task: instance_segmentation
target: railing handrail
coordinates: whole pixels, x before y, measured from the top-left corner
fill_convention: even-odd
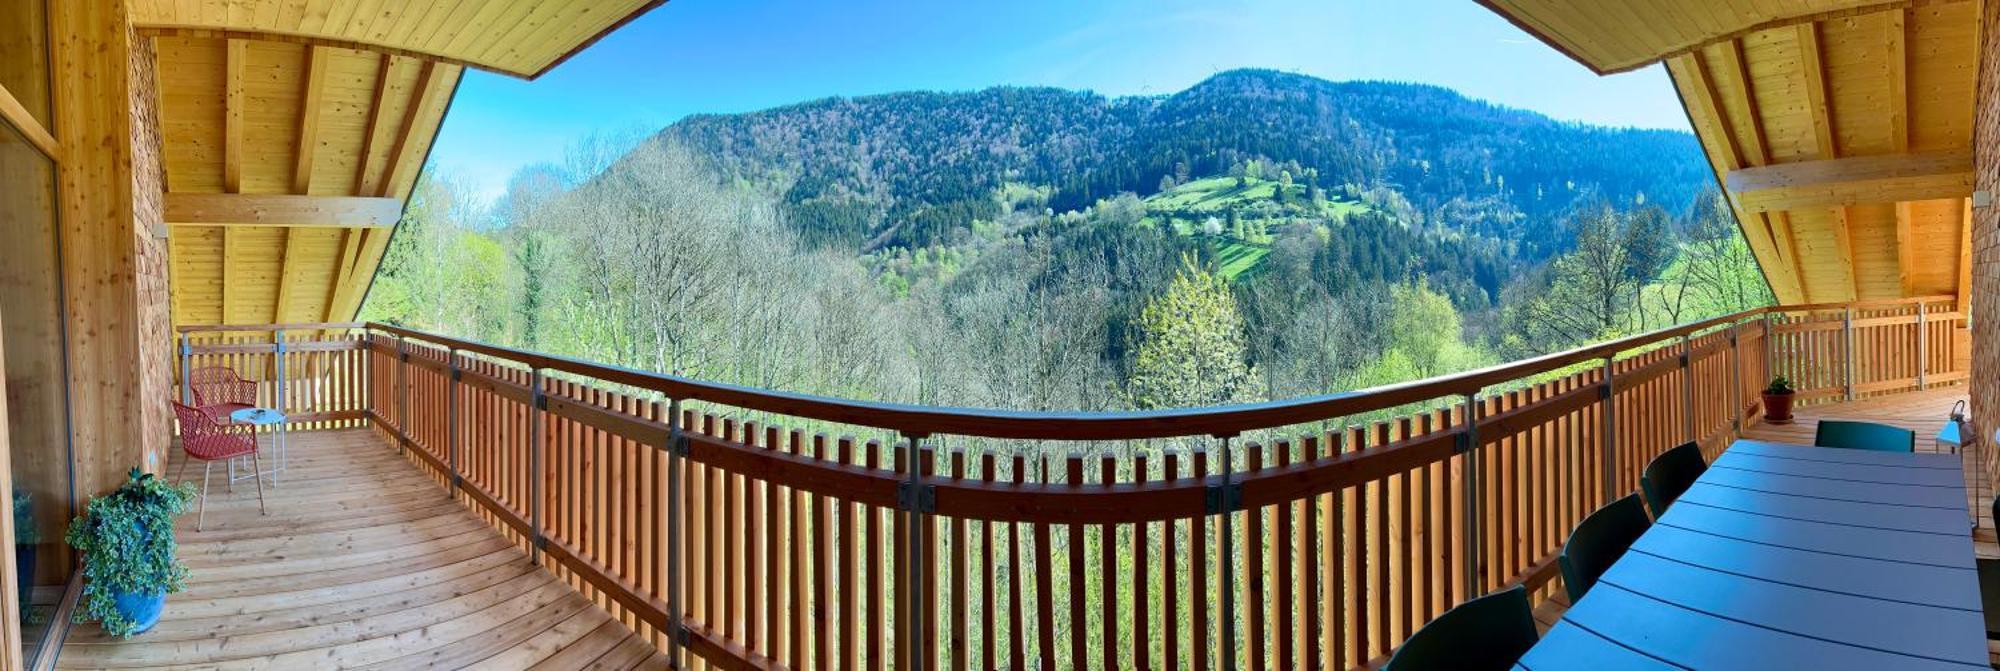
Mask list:
[[[1076,441],[1119,440],[1198,436],[1231,437],[1250,431],[1353,416],[1427,400],[1474,394],[1487,387],[1547,372],[1772,313],[1903,305],[1955,298],[1949,294],[1886,300],[1762,307],[1479,369],[1357,390],[1265,402],[1155,410],[1095,412],[1032,411],[877,402],[743,386],[648,371],[498,345],[379,322],[270,325],[206,325],[178,327],[180,332],[366,328],[451,349],[506,359],[525,366],[593,377],[604,381],[657,392],[671,398],[712,402],[742,409],[887,430],[915,438],[945,435],[1001,439]]]
[[[1963,366],[1924,354],[1927,342],[1952,347],[1961,311],[1927,305],[1940,297],[1757,308],[1472,371],[1344,393],[1253,404],[1140,412],[1035,412],[875,403],[693,380],[374,323],[309,340],[181,334],[184,370],[190,361],[312,360],[323,347],[348,377],[323,386],[366,389],[361,418],[521,543],[533,561],[571,572],[588,595],[628,608],[637,621],[666,633],[666,650],[732,666],[788,646],[792,668],[804,667],[807,630],[849,617],[865,592],[869,635],[895,641],[893,659],[870,647],[870,662],[897,669],[939,667],[945,623],[966,632],[966,607],[940,608],[931,594],[947,592],[964,605],[968,531],[990,552],[1004,531],[1009,589],[1032,583],[1045,596],[1059,564],[1074,587],[1096,571],[1106,593],[1150,594],[1148,566],[1174,577],[1176,561],[1196,567],[1188,587],[1163,576],[1162,597],[1208,595],[1209,568],[1217,569],[1218,604],[1190,604],[1189,633],[1223,622],[1215,652],[1196,634],[1193,657],[1242,665],[1236,645],[1248,642],[1251,664],[1289,665],[1297,650],[1259,648],[1258,641],[1331,632],[1327,654],[1345,668],[1387,655],[1415,625],[1444,607],[1503,584],[1546,590],[1556,575],[1557,531],[1620,493],[1635,491],[1646,459],[1686,440],[1713,451],[1754,419],[1759,376],[1782,372],[1801,381],[1800,394],[1871,393],[1964,378]],[[1051,653],[1059,610],[1018,590],[1005,609]],[[1059,443],[1208,434],[1214,442],[1081,453]],[[890,429],[903,435],[831,439],[794,418]],[[934,433],[1003,438],[1055,438],[1052,448],[931,440]],[[1070,661],[1082,665],[1089,621],[1072,596]],[[1147,665],[1146,633],[1124,654],[1111,642],[1117,628],[1101,625],[1107,669],[1128,652]],[[315,328],[304,324],[191,327],[218,332]],[[1883,352],[1913,335],[1916,360]],[[1268,565],[1275,587],[1234,570]],[[1088,605],[1114,623],[1118,599]],[[1356,414],[1392,407],[1401,417],[1376,421]],[[991,637],[996,601],[977,606]],[[841,629],[840,649],[856,650],[852,623]],[[893,624],[884,616],[889,584],[897,601]],[[789,595],[723,598],[711,585],[732,593]],[[1170,614],[1164,639],[1184,629]],[[1409,403],[1450,399],[1411,413]],[[1259,428],[1255,443],[1229,437]]]

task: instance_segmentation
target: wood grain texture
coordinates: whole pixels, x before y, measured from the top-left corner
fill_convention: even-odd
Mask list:
[[[467,65],[517,77],[534,78],[621,25],[661,4],[665,0],[461,0],[419,3],[341,0],[244,0],[192,3],[181,0],[134,0],[131,11],[133,23],[153,35],[198,35],[259,39],[279,39],[307,45],[365,49],[459,65]]]
[[[210,668],[446,667],[531,668],[664,668],[665,660],[641,638],[546,571],[527,562],[527,555],[406,461],[373,430],[349,429],[293,433],[288,468],[274,488],[267,483],[269,514],[259,515],[254,486],[212,482],[205,531],[195,531],[191,516],[176,526],[181,558],[193,571],[188,591],[170,596],[163,622],[144,636],[122,641],[106,637],[95,626],[76,627],[64,645],[58,668],[125,668],[187,666]],[[188,472],[198,479],[199,462]]]

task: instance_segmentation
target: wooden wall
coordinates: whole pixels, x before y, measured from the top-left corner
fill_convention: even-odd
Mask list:
[[[159,265],[145,260],[156,246],[141,240],[152,235],[135,192],[132,41],[123,0],[64,0],[51,6],[55,82],[56,137],[66,150],[58,169],[61,236],[75,465],[73,485],[80,499],[113,489],[133,466],[156,469],[170,435],[147,429],[154,413],[163,413],[170,389],[147,386],[169,362],[171,334],[141,316],[167,301]]]
[[[2000,229],[2000,210],[1990,206],[1971,209],[1974,226],[1971,243],[1974,258],[1972,284],[1972,368],[1971,403],[1975,426],[1987,440],[1988,455],[1995,454],[1994,432],[2000,428]],[[1980,149],[1975,158],[1976,187],[1988,193],[2000,193],[2000,3],[1988,3],[1979,19],[1983,40],[1980,47],[1975,143]],[[2000,460],[1988,459],[1989,476],[2000,470]]]

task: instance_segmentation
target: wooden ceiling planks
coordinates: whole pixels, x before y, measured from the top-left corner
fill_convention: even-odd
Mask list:
[[[186,2],[182,0],[132,0],[132,22],[146,34],[247,38],[307,45],[338,46],[472,67],[525,78],[536,77],[622,24],[661,4],[665,0],[438,0],[431,2],[406,2],[402,0],[231,0],[227,2]]]
[[[1931,3],[1926,0],[1793,0],[1748,2],[1741,0],[1627,0],[1615,3],[1590,0],[1478,0],[1482,4],[1599,74],[1627,71],[1684,54],[1712,43],[1805,22],[1828,21],[1893,7],[1920,7]]]
[[[1963,292],[1966,218],[1976,73],[1979,0],[1792,0],[1785,2],[1725,2],[1721,0],[1638,0],[1601,3],[1584,0],[1481,0],[1485,5],[1597,72],[1621,71],[1664,60],[1717,177],[1725,186],[1746,238],[1781,301],[1835,301]]]
[[[178,35],[155,38],[161,61],[174,66],[159,68],[164,164],[166,168],[172,303],[175,323],[252,323],[350,318],[358,307],[394,223],[422,165],[463,69],[457,65],[376,52],[275,40]]]
[[[132,0],[131,21],[141,35],[154,39],[160,64],[158,87],[170,230],[171,305],[176,324],[345,320],[356,312],[393,230],[384,223],[388,204],[399,212],[417,178],[466,66],[532,79],[663,0]]]

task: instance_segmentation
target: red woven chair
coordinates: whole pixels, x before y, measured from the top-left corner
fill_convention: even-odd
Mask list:
[[[220,423],[228,423],[232,412],[257,406],[257,383],[241,378],[233,369],[226,367],[203,367],[192,370],[189,374],[189,388],[193,392],[194,405]]]
[[[208,496],[208,482],[214,461],[234,459],[245,456],[251,457],[253,473],[257,483],[261,515],[266,512],[262,480],[261,461],[253,426],[246,424],[224,424],[204,409],[199,409],[174,401],[173,406],[179,421],[183,449],[187,457],[181,465],[178,480],[185,482],[185,471],[189,462],[199,460],[205,461],[201,503],[198,512],[197,531],[201,530]]]

